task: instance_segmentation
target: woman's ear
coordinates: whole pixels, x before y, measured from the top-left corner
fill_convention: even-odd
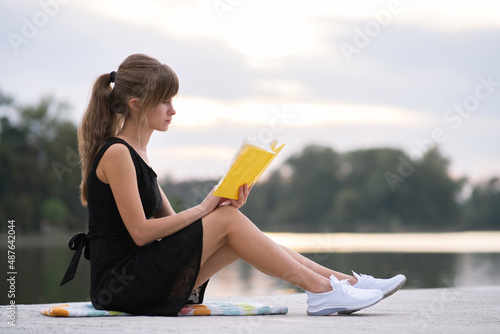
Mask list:
[[[136,112],[139,110],[140,103],[138,98],[131,98],[128,103],[128,105],[131,111]]]

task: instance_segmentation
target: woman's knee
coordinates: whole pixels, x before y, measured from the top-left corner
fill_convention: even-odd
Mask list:
[[[205,221],[209,224],[214,224],[220,227],[224,227],[226,230],[231,228],[235,224],[236,224],[246,217],[236,208],[230,205],[225,205],[217,208],[202,220]]]
[[[222,220],[229,219],[234,219],[234,217],[240,214],[241,214],[239,210],[233,206],[231,205],[224,205],[217,207],[210,215],[218,216],[217,217]]]

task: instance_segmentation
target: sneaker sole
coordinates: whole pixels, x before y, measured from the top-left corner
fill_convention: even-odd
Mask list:
[[[354,309],[350,309],[343,307],[334,307],[322,309],[318,311],[313,312],[307,311],[307,315],[310,316],[323,316],[332,314],[336,313],[343,314],[349,314],[351,313],[374,305],[383,299],[383,297],[381,297],[381,298],[370,303],[359,306],[354,307]]]
[[[406,280],[406,276],[400,283],[388,292],[385,294],[384,294],[383,298],[386,298],[390,296],[396,292],[405,284],[407,279]]]
[[[382,299],[384,299],[390,296],[399,290],[406,282],[406,276],[400,283],[390,290],[385,294],[384,295]],[[361,310],[359,309],[355,310],[347,310],[337,312],[340,314],[351,314],[355,312]]]

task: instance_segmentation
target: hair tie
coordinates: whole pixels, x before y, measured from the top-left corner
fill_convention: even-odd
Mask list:
[[[115,82],[116,77],[116,73],[117,72],[114,71],[110,72],[110,82],[113,83]]]

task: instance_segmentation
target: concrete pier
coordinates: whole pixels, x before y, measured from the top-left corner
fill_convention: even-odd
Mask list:
[[[241,316],[150,317],[140,316],[122,317],[72,318],[55,318],[42,315],[38,311],[46,305],[17,305],[15,326],[8,325],[7,306],[0,306],[0,333],[165,333],[286,333],[414,333],[500,333],[500,285],[487,287],[471,287],[440,289],[410,289],[402,290],[372,307],[350,315],[336,315],[320,317],[310,317],[306,315],[306,295],[302,293],[296,294],[255,297],[236,296],[232,297],[209,298],[210,301],[255,301],[270,305],[287,305],[289,309],[288,315]]]

